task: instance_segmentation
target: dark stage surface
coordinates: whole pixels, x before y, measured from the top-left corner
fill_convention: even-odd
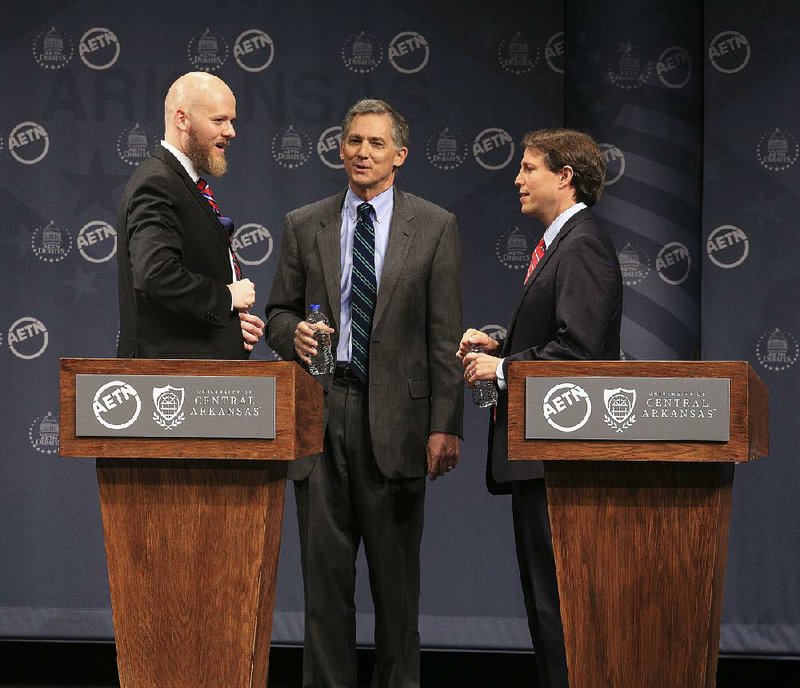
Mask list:
[[[116,672],[114,645],[110,643],[63,643],[0,641],[0,688],[23,687],[71,688],[75,687],[114,688],[119,685]],[[535,662],[532,654],[425,651],[422,655],[422,685],[429,688],[536,688],[537,682],[528,677],[535,675]],[[800,658],[735,657],[721,657],[719,663],[717,688],[796,688],[800,683]],[[271,652],[269,688],[296,688],[300,685],[301,665],[301,649],[292,647],[274,647]],[[368,686],[373,657],[371,650],[359,650],[360,686]]]

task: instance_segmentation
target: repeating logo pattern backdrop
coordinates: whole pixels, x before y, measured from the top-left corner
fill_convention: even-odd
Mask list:
[[[705,32],[706,67],[704,203],[701,254],[703,277],[702,337],[704,358],[748,360],[770,390],[770,457],[736,469],[732,530],[721,645],[733,652],[747,652],[755,648],[776,654],[797,654],[800,647],[800,589],[796,572],[800,566],[800,524],[796,515],[797,490],[800,480],[797,453],[800,437],[796,410],[800,376],[797,362],[800,320],[796,296],[800,287],[798,271],[797,210],[800,193],[797,140],[800,105],[797,95],[785,87],[800,77],[797,55],[800,48],[800,8],[795,2],[771,3],[768,13],[756,15],[747,3],[714,1],[708,4]]]
[[[411,153],[397,184],[456,212],[462,239],[465,324],[502,336],[541,228],[521,216],[513,183],[521,155],[519,141],[527,129],[564,124],[585,128],[601,142],[608,162],[608,190],[597,208],[616,244],[626,281],[623,354],[632,358],[696,358],[700,340],[700,277],[703,273],[703,354],[710,358],[750,358],[770,385],[776,410],[776,386],[788,394],[800,329],[787,300],[791,274],[764,244],[767,229],[789,233],[788,210],[798,144],[789,111],[750,117],[744,133],[729,91],[752,111],[789,81],[789,34],[779,31],[786,48],[771,48],[786,64],[785,82],[754,77],[753,68],[767,71],[770,30],[743,30],[754,23],[729,6],[707,9],[705,38],[702,13],[684,1],[661,14],[627,9],[606,17],[584,0],[546,4],[521,14],[517,3],[460,3],[458,13],[418,0],[399,7],[358,2],[321,10],[281,1],[223,0],[118,6],[93,0],[85,3],[44,2],[18,11],[1,29],[4,64],[0,84],[9,96],[0,111],[0,195],[4,209],[0,312],[0,370],[6,383],[2,403],[6,452],[0,461],[0,580],[0,637],[111,638],[112,632],[94,462],[58,458],[58,359],[62,356],[114,356],[118,327],[116,295],[116,214],[124,183],[162,137],[164,93],[176,76],[196,68],[224,77],[237,96],[237,137],[229,152],[230,172],[214,184],[216,198],[237,224],[233,245],[247,275],[255,281],[261,309],[271,286],[285,212],[342,189],[345,179],[338,153],[342,114],[359,97],[384,97],[406,114],[411,124]],[[421,640],[426,646],[513,649],[529,645],[516,568],[508,500],[487,496],[483,484],[487,416],[467,398],[462,464],[452,475],[429,486],[423,557]],[[748,555],[749,537],[765,549],[760,562],[778,559],[771,540],[755,535],[772,492],[772,460],[748,469],[764,485],[748,498],[751,517],[733,530],[726,625],[747,616],[753,592],[737,585],[758,569]],[[302,586],[292,497],[287,502],[274,633],[278,642],[302,641]],[[752,342],[746,343],[732,304],[753,303],[753,283],[739,279],[758,258],[768,270]],[[703,71],[719,111],[706,119],[706,193],[701,207]],[[372,642],[367,577],[357,591],[360,642]],[[797,623],[788,599],[775,606],[774,623]],[[791,446],[789,415],[773,436],[773,446]],[[740,640],[749,652],[768,649],[757,633]],[[800,650],[800,639],[788,639],[784,651]],[[275,357],[262,345],[256,358]]]

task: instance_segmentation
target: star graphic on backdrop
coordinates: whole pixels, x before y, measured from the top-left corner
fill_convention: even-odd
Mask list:
[[[73,289],[76,303],[86,294],[97,295],[97,291],[93,284],[97,274],[96,272],[86,272],[79,266],[74,269],[72,278],[63,280],[63,284]]]
[[[17,258],[21,259],[27,254],[31,252],[31,239],[32,231],[27,228],[21,223],[19,223],[16,236],[10,236],[2,240],[4,243],[17,246]]]
[[[629,40],[625,43],[618,43],[619,49],[619,54],[627,54],[632,52],[633,48],[632,41]]]
[[[775,222],[779,222],[780,218],[777,212],[777,206],[779,202],[779,197],[768,198],[764,193],[758,190],[758,200],[753,204],[745,209],[757,217],[759,231],[764,225],[767,221]]]
[[[76,215],[96,205],[114,214],[117,212],[119,199],[115,195],[115,190],[128,180],[129,175],[116,174],[111,172],[106,172],[99,152],[95,150],[87,172],[65,172],[61,174],[71,184],[78,189],[75,212]]]
[[[590,109],[593,113],[598,113],[605,109],[607,109],[607,105],[598,100],[591,104]]]

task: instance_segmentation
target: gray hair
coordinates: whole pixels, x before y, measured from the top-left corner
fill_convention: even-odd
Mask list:
[[[393,142],[398,149],[409,147],[409,127],[405,118],[396,110],[385,101],[376,99],[362,99],[353,105],[348,111],[344,118],[342,125],[342,140],[346,139],[353,120],[357,115],[372,114],[386,115],[390,116]]]

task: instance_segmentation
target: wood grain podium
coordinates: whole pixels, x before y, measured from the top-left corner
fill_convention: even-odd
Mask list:
[[[61,359],[61,456],[96,457],[121,688],[234,688],[266,685],[285,489],[286,461],[322,451],[322,388],[293,362],[115,359]],[[275,378],[275,439],[75,437],[76,378],[77,374],[197,376],[262,376]]]
[[[734,465],[768,454],[768,391],[746,362],[511,362],[509,369],[509,458],[545,461],[545,477],[556,563],[570,688],[711,688],[715,687]],[[525,377],[623,377],[659,378],[728,378],[730,382],[730,439],[725,442],[675,441],[525,440]]]

